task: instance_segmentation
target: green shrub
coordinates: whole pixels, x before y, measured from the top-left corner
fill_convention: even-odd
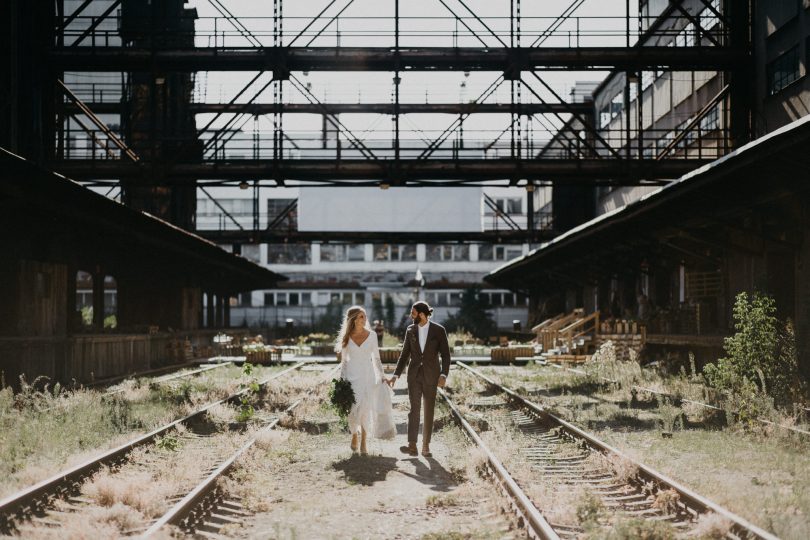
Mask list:
[[[724,348],[727,356],[718,360],[716,364],[709,364],[703,369],[708,384],[729,394],[747,396],[759,393],[772,397],[776,405],[784,407],[799,399],[804,392],[804,386],[799,374],[793,326],[790,322],[782,323],[776,318],[776,305],[773,297],[757,292],[750,296],[745,291],[736,297],[733,313],[735,334],[725,339]]]

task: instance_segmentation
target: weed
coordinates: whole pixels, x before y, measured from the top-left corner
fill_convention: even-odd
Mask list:
[[[432,495],[427,498],[426,503],[426,507],[438,508],[442,508],[455,506],[459,506],[459,500],[455,495],[451,494],[444,495]]]
[[[581,497],[576,507],[576,516],[579,524],[588,529],[596,527],[605,510],[604,504],[600,498],[591,492],[585,492]]]
[[[662,490],[657,493],[653,502],[653,507],[658,509],[668,515],[676,514],[679,510],[680,495],[673,488],[668,490]]]
[[[157,440],[155,446],[161,450],[171,452],[175,452],[179,449],[180,445],[180,441],[176,436],[167,435]]]

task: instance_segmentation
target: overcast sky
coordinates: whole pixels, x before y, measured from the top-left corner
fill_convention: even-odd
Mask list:
[[[335,46],[340,32],[340,44],[346,46],[393,46],[394,0],[338,0],[303,34],[295,39],[320,11],[329,5],[330,0],[293,1],[284,2],[284,43],[299,46]],[[456,0],[430,0],[400,1],[400,46],[484,46],[501,46],[500,42]],[[542,46],[576,46],[576,30],[581,34],[579,44],[590,46],[624,45],[626,0],[587,0]],[[476,99],[500,74],[493,72],[409,72],[403,73],[400,88],[401,102],[464,102]],[[392,72],[312,72],[307,74],[293,73],[295,77],[311,86],[311,91],[320,101],[333,103],[392,102]],[[220,0],[263,45],[273,45],[273,5],[272,1],[240,0]],[[572,4],[572,0],[524,1],[521,6],[522,46],[528,46]],[[225,30],[227,43],[232,46],[249,45],[220,14],[210,0],[192,0],[188,5],[197,8],[200,19],[196,24],[197,43],[201,46],[212,45],[214,24],[219,33]],[[255,73],[210,73],[198,73],[198,101],[227,102]],[[506,0],[467,0],[465,4],[508,44],[510,3]],[[405,115],[400,123],[402,138],[424,139],[437,135],[454,121],[453,115],[422,115]],[[341,115],[341,121],[352,131],[369,139],[390,139],[392,127],[391,116],[369,114]],[[465,121],[465,139],[471,142],[493,140],[510,122],[508,115],[478,114]],[[540,74],[559,94],[567,98],[576,81],[600,81],[607,72],[555,72]],[[316,115],[286,115],[285,130],[292,138],[316,137],[321,127],[321,117]],[[544,133],[562,125],[559,119],[549,116],[534,121],[532,128],[538,141],[548,137]],[[246,129],[269,133],[272,129],[272,117],[264,117],[246,124]],[[486,102],[509,103],[510,85],[504,82]],[[285,103],[307,102],[303,95],[285,82]],[[550,102],[555,99],[529,78],[532,87]],[[463,17],[476,33],[476,37],[455,20],[455,15]],[[256,102],[272,102],[272,86],[268,88]],[[521,101],[528,103],[538,101],[524,88]],[[330,19],[348,5],[337,21],[326,25]],[[199,115],[198,123],[203,126],[209,118]],[[256,91],[268,79],[262,79],[253,87]],[[631,2],[631,16],[635,16],[636,2]],[[459,36],[454,40],[453,33],[457,27]]]

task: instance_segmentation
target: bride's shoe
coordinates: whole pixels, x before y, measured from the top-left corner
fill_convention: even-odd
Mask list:
[[[357,438],[357,434],[356,433],[352,435],[352,437],[350,447],[353,452],[357,452],[358,448]]]

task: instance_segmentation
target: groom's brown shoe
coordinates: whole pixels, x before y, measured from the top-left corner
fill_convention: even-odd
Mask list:
[[[400,447],[400,451],[406,454],[413,456],[417,456],[418,452],[415,444],[409,443],[408,445],[402,446]]]

